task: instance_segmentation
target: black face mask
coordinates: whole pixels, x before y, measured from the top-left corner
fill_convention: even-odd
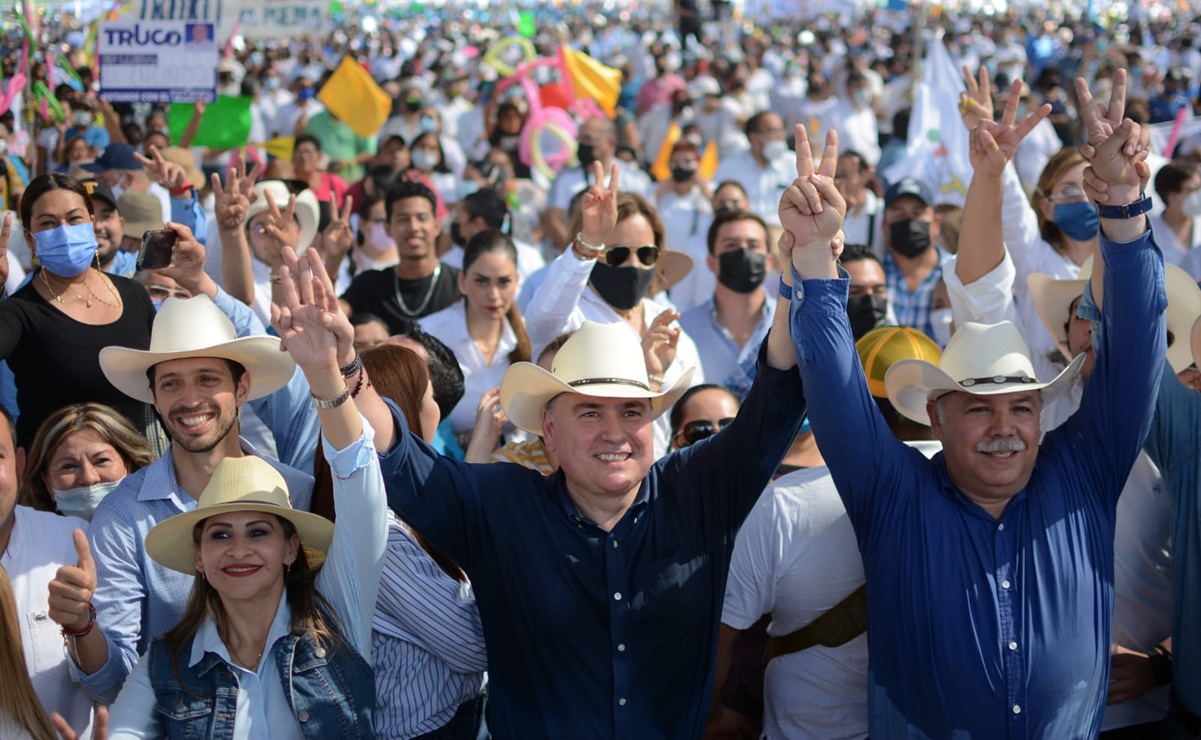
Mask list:
[[[847,310],[853,337],[856,341],[874,328],[885,325],[888,307],[888,298],[871,294],[848,299],[847,304]]]
[[[611,267],[598,260],[591,273],[590,283],[605,302],[615,309],[625,311],[634,308],[645,296],[656,273],[655,269],[642,269],[635,267]]]
[[[404,106],[407,112],[415,113],[423,109],[423,101],[419,100],[406,100]]]
[[[932,245],[930,233],[930,222],[917,219],[908,219],[892,223],[890,227],[890,234],[891,248],[898,254],[904,257],[911,258],[919,256],[929,249]]]
[[[454,246],[465,247],[466,240],[462,236],[460,224],[457,222],[452,222],[450,235]]]
[[[580,166],[586,169],[596,160],[593,144],[578,143],[577,156],[579,160]]]
[[[766,255],[743,248],[724,253],[718,257],[719,269],[717,279],[724,286],[737,293],[744,294],[751,293],[762,285],[766,277]]]
[[[697,170],[694,168],[689,168],[673,167],[671,170],[671,178],[677,183],[683,183],[691,179],[696,174]]]

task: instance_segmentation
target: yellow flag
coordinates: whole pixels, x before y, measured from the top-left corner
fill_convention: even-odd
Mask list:
[[[273,138],[264,143],[263,147],[269,155],[278,159],[288,160],[292,159],[295,142],[295,136]]]
[[[652,174],[658,182],[666,181],[671,177],[669,164],[671,152],[675,144],[681,138],[681,129],[677,123],[672,122],[661,147],[657,158],[651,169]]]
[[[715,142],[708,142],[702,157],[699,169],[699,174],[703,179],[708,180],[712,179],[719,165],[719,159],[717,146]]]
[[[392,100],[375,82],[371,77],[350,55],[346,55],[317,96],[331,114],[348,125],[358,136],[369,137],[376,134],[388,118],[392,107]]]
[[[620,95],[621,71],[602,64],[586,54],[571,49],[564,45],[560,47],[562,56],[568,71],[573,92],[576,96],[593,99],[610,117],[616,116],[616,105]]]

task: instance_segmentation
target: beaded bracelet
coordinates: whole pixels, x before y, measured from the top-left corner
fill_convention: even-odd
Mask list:
[[[96,610],[93,604],[89,600],[88,607],[90,616],[88,624],[82,630],[73,630],[65,626],[61,626],[61,632],[64,637],[80,638],[89,634],[94,627],[96,620]]]

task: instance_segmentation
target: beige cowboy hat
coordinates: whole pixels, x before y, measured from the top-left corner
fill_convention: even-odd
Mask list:
[[[249,511],[272,514],[288,520],[296,528],[310,568],[314,568],[324,562],[334,531],[333,523],[321,516],[292,508],[286,483],[278,471],[258,456],[250,455],[238,458],[225,458],[216,467],[194,510],[173,516],[154,526],[144,539],[147,555],[166,568],[189,575],[195,574],[195,550],[193,531],[197,524],[213,515]]]
[[[320,208],[315,194],[311,190],[307,189],[296,195],[294,214],[300,225],[300,239],[294,250],[300,255],[311,246],[317,235],[320,216]],[[276,180],[268,180],[256,184],[254,188],[256,196],[249,207],[243,225],[247,226],[254,217],[267,211],[269,207],[266,196],[269,192],[281,212],[286,208],[291,192],[283,182]]]
[[[118,212],[125,220],[124,233],[129,236],[136,239],[142,239],[145,232],[155,230],[162,230],[166,227],[162,217],[161,201],[156,197],[147,193],[126,192],[121,195],[116,205]]]
[[[662,253],[656,265],[657,274],[655,280],[655,292],[668,291],[686,277],[694,267],[694,260],[686,253],[666,248]]]
[[[296,366],[288,354],[280,351],[279,338],[262,335],[238,338],[233,324],[207,296],[201,295],[188,299],[168,298],[159,310],[153,323],[149,350],[140,350],[116,346],[104,347],[99,354],[100,367],[113,386],[130,397],[151,404],[155,403],[146,371],[152,366],[170,360],[203,357],[214,357],[230,359],[244,366],[250,377],[249,401],[266,396],[282,388],[292,378]]]
[[[953,335],[937,365],[924,360],[908,359],[896,361],[886,372],[884,383],[888,399],[898,411],[913,421],[929,426],[930,420],[926,410],[927,402],[947,393],[960,391],[978,395],[993,395],[1028,390],[1040,390],[1045,403],[1067,390],[1083,365],[1084,355],[1077,358],[1051,382],[1039,382],[1035,375],[1027,344],[1011,321],[990,325],[968,322]]]
[[[1191,331],[1191,349],[1193,362],[1201,369],[1201,317],[1195,321]]]
[[[1166,355],[1168,362],[1176,372],[1181,372],[1193,362],[1190,345],[1184,341],[1201,312],[1201,289],[1186,272],[1177,266],[1165,264],[1165,290],[1168,300],[1165,316],[1166,327],[1171,338]],[[1069,309],[1072,303],[1083,294],[1084,287],[1091,278],[1093,259],[1091,255],[1081,267],[1079,278],[1075,280],[1057,280],[1043,274],[1032,274],[1026,279],[1029,293],[1041,319],[1065,358],[1072,357],[1067,345],[1065,325],[1069,318]]]
[[[507,370],[501,383],[501,403],[510,420],[519,428],[536,435],[542,435],[542,413],[547,404],[562,392],[607,398],[643,398],[650,399],[652,418],[656,418],[673,405],[689,386],[694,370],[689,368],[667,391],[651,391],[641,345],[629,328],[621,324],[608,324],[586,321],[571,337],[556,354],[551,373],[530,362],[515,363]]]

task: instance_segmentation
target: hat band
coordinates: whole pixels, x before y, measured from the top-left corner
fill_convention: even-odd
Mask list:
[[[573,387],[597,384],[606,384],[629,385],[649,392],[649,388],[647,384],[635,380],[622,378],[587,378],[568,382],[567,384]]]
[[[1015,376],[1001,376],[1001,375],[983,378],[970,378],[960,381],[959,384],[964,387],[972,387],[978,385],[999,385],[1011,383],[1029,384],[1038,382],[1035,378],[1029,377],[1023,374]]]
[[[224,502],[216,505],[220,506],[227,505],[261,505],[266,507],[293,510],[290,504],[286,507],[280,504],[274,502],[262,500],[244,498],[234,501]]]

